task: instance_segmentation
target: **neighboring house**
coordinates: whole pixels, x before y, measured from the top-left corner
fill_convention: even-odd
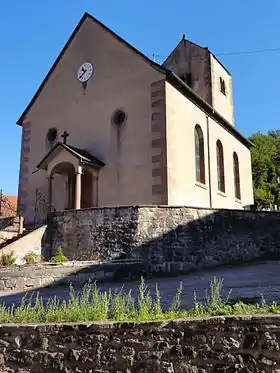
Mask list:
[[[5,195],[0,192],[0,219],[3,218],[15,216],[17,215],[17,196],[11,196]]]
[[[180,205],[221,208],[241,209],[253,203],[253,194],[250,149],[251,143],[235,129],[234,122],[231,75],[207,48],[203,48],[183,38],[179,44],[162,65],[153,62],[89,14],[85,14],[17,123],[22,127],[22,142],[19,185],[19,208],[26,222],[33,222],[35,206],[39,206],[36,196],[45,196],[48,205],[58,210],[96,206],[133,205],[139,204]]]

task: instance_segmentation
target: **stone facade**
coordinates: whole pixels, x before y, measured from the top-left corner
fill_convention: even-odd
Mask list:
[[[234,210],[199,209],[186,207],[156,206],[142,207],[133,206],[113,208],[96,208],[81,210],[75,210],[55,213],[48,229],[47,238],[50,244],[49,254],[53,256],[60,245],[65,255],[70,259],[79,260],[95,260],[106,261],[116,258],[123,257],[139,259],[150,264],[152,271],[179,271],[188,272],[193,270],[253,260],[257,258],[267,258],[279,253],[280,245],[280,235],[279,230],[280,214],[271,212],[257,212]]]
[[[183,373],[246,372],[279,373],[280,365],[280,316],[255,317],[248,316],[244,317],[226,317],[143,323],[68,324],[52,325],[0,325],[0,366],[1,372],[14,373],[18,372],[31,373],[79,373]]]
[[[204,48],[184,38],[183,38],[178,45],[172,52],[163,64],[166,67],[174,72],[182,80],[188,85],[202,98],[218,112],[232,125],[234,125],[234,111],[232,89],[232,79],[231,75],[225,67],[211,52],[208,48]],[[225,95],[221,91],[221,83],[220,79],[223,79],[225,83]]]
[[[212,105],[211,75],[211,70],[209,54],[210,54],[209,50],[183,38],[177,46],[163,63],[164,66],[172,71],[185,82],[202,98],[210,105]],[[190,78],[188,81],[188,75]]]

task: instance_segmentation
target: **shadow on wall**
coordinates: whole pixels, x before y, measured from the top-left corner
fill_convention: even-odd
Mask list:
[[[97,208],[56,213],[52,216],[43,243],[49,255],[54,254],[57,248],[61,246],[65,255],[71,260],[94,260],[103,263],[91,265],[81,269],[73,268],[73,272],[55,280],[52,286],[78,281],[79,285],[91,279],[125,280],[129,278],[144,276],[156,272],[160,274],[165,272],[182,274],[219,266],[249,262],[259,259],[274,259],[279,258],[280,241],[279,225],[280,221],[280,214],[270,212],[251,212],[247,211],[198,209],[182,207],[158,207],[135,207]],[[116,263],[112,265],[112,260],[124,260],[126,259],[135,260],[136,263],[126,264]],[[14,297],[7,294],[7,299]]]
[[[49,256],[54,255],[60,245],[65,255],[71,260],[92,260],[106,261],[122,257],[137,259],[149,264],[151,270],[167,272],[178,271],[188,272],[194,270],[230,264],[246,262],[259,258],[269,259],[280,252],[280,213],[272,212],[256,212],[240,210],[224,210],[202,209],[183,207],[160,207],[156,206],[142,207],[135,206],[131,207],[99,208],[61,212],[52,215],[47,231],[48,249]]]

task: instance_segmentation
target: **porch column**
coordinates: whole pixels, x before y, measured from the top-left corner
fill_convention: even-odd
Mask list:
[[[69,207],[69,197],[70,187],[69,178],[67,174],[65,177],[65,189],[64,193],[65,198],[64,205],[64,209],[68,209]]]
[[[76,180],[75,197],[75,209],[80,209],[81,207],[81,183],[82,167],[80,166],[78,166],[78,170],[76,172]]]
[[[52,206],[52,186],[53,176],[49,176],[48,179],[48,201],[47,199],[48,207],[48,212],[51,212]]]
[[[92,205],[93,207],[97,207],[98,205],[98,176],[94,174],[92,174]]]

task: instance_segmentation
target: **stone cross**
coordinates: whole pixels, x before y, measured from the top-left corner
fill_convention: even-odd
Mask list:
[[[62,135],[61,136],[63,139],[63,144],[66,144],[67,138],[69,135],[69,133],[65,131],[64,131]]]

